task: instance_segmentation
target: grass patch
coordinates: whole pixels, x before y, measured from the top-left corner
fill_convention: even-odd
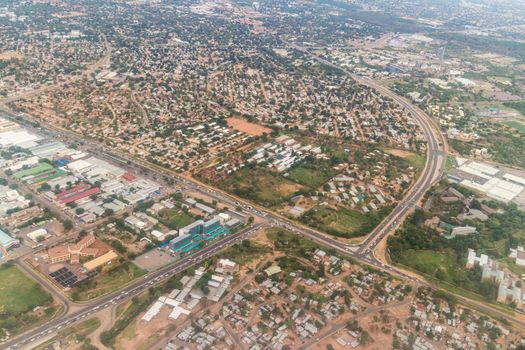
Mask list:
[[[401,168],[399,169],[404,169],[409,167],[413,167],[416,171],[416,173],[421,173],[424,168],[426,161],[426,156],[421,154],[415,153],[411,151],[396,149],[388,148],[384,148],[383,151],[397,158],[400,162],[396,164],[395,159],[391,161],[394,163],[390,166]]]
[[[131,301],[127,301],[123,303],[119,305],[118,304],[115,314],[117,319],[123,314],[130,305],[131,303]]]
[[[244,265],[250,262],[271,251],[267,246],[258,243],[252,240],[245,240],[240,244],[236,244],[228,248],[220,254],[234,261],[240,265]]]
[[[516,101],[514,102],[504,102],[503,105],[507,107],[511,108],[517,111],[522,115],[525,116],[525,101]]]
[[[329,163],[325,161],[321,161],[311,162],[307,161],[290,170],[288,178],[291,180],[311,189],[309,190],[314,190],[318,188],[324,184],[334,176],[336,175],[336,171],[332,168],[331,168]]]
[[[427,251],[408,250],[404,252],[399,261],[401,264],[412,267],[418,271],[435,277],[439,276],[440,280],[450,283],[454,283],[454,281],[463,277],[464,269],[456,263],[457,258],[454,252],[448,250],[443,252]]]
[[[424,168],[426,161],[426,157],[422,155],[414,153],[404,158],[405,160],[419,172],[421,172]]]
[[[323,206],[319,206],[308,211],[303,215],[301,219],[305,224],[335,236],[347,238],[362,236],[370,232],[382,219],[391,209],[388,207],[369,213],[365,215],[357,211],[344,208],[334,209]]]
[[[186,226],[190,224],[194,221],[192,217],[183,211],[178,209],[163,209],[159,211],[158,216],[159,221],[166,226],[171,229],[178,229]]]
[[[42,288],[40,284],[36,283],[9,261],[0,267],[0,301],[0,338],[5,337],[7,332],[13,335],[21,333],[34,326],[57,315],[63,309],[59,306],[52,305],[53,299],[51,295]],[[38,311],[32,312],[37,306],[42,307]]]
[[[455,168],[456,166],[456,162],[454,158],[454,157],[447,155],[446,159],[445,168],[448,171]]]
[[[514,129],[523,134],[525,134],[525,124],[517,121],[507,121],[503,123],[503,124]]]
[[[99,318],[92,318],[94,319],[90,319],[83,322],[77,326],[73,327],[76,333],[77,333],[84,336],[88,335],[92,333],[100,326],[101,322]]]
[[[121,338],[122,337],[126,339],[132,339],[136,337],[137,333],[136,324],[133,322],[132,322],[125,328],[121,334]]]
[[[298,235],[284,229],[277,227],[266,229],[266,234],[268,239],[273,243],[275,249],[279,251],[286,252],[287,254],[303,256],[305,252],[309,250],[313,250],[319,248],[319,245],[312,241],[304,238]]]
[[[498,288],[496,282],[492,280],[481,280],[482,271],[479,266],[468,269],[465,268],[465,262],[462,256],[458,256],[456,252],[452,249],[446,249],[435,250],[417,249],[406,249],[400,254],[396,252],[392,258],[395,263],[400,264],[423,275],[428,279],[431,278],[440,283],[440,286],[447,286],[449,290],[462,289],[465,293],[477,295],[477,299],[491,302],[495,302]],[[391,251],[394,239],[389,239],[389,244]]]
[[[510,270],[510,271],[518,276],[520,276],[525,273],[525,267],[520,266],[516,265],[514,260],[508,257],[503,259],[499,261],[502,265]]]
[[[125,262],[116,266],[110,266],[109,269],[103,271],[92,279],[82,283],[78,286],[74,288],[71,294],[71,298],[76,301],[85,301],[93,299],[112,292],[129,283],[139,277],[145,275],[144,271],[134,264],[130,262]]]
[[[36,307],[50,304],[53,300],[50,294],[45,291],[40,285],[28,277],[14,265],[6,265],[0,268],[0,300],[0,318],[5,317],[9,315],[13,315],[17,316],[30,311]]]
[[[303,188],[303,186],[286,179],[280,175],[264,169],[253,169],[245,168],[238,171],[228,178],[222,181],[218,184],[221,188],[247,199],[265,206],[271,207],[276,206],[290,199],[296,193]]]

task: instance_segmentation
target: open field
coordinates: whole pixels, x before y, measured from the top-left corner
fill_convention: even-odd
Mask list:
[[[228,248],[221,253],[221,255],[227,257],[235,262],[240,265],[245,265],[254,260],[267,253],[271,250],[267,246],[263,245],[258,242],[252,241],[247,241],[242,242],[241,244],[237,244]]]
[[[288,178],[298,183],[307,187],[311,190],[315,190],[330,180],[337,173],[325,162],[321,161],[317,161],[312,163],[308,162],[304,162],[298,166],[290,170]]]
[[[491,160],[502,164],[525,168],[525,158],[522,156],[525,151],[525,138],[523,134],[511,131],[499,124],[492,124],[492,126],[495,130],[490,132],[487,136],[479,140],[474,143],[464,142],[457,140],[450,140],[449,145],[455,150],[463,156],[469,156],[473,149],[484,147],[490,150],[491,156],[492,154]]]
[[[275,227],[276,228],[270,228],[266,230],[266,234],[269,241],[273,243],[275,249],[282,251],[288,254],[296,255],[306,250],[315,249],[319,247],[316,243],[308,239],[302,237],[284,229]]]
[[[60,18],[69,18],[76,17],[85,16],[85,12],[73,11],[72,12],[68,12],[56,13],[52,14],[53,17]]]
[[[349,210],[344,208],[340,208],[337,210],[326,207],[317,207],[304,214],[303,218],[304,221],[311,226],[336,236],[347,237],[351,237],[362,234],[361,231],[368,220],[366,216],[356,211]]]
[[[414,167],[419,173],[423,170],[426,160],[426,156],[409,151],[397,149],[387,148],[383,150],[383,151],[394,156],[401,158],[409,164],[407,165]]]
[[[419,171],[422,171],[424,167],[426,160],[427,159],[423,156],[415,153],[405,158],[411,165]]]
[[[415,153],[409,151],[398,149],[390,148],[386,148],[388,149],[384,149],[385,152],[392,155],[403,158],[409,157]]]
[[[181,210],[177,209],[162,209],[158,214],[158,218],[161,223],[165,225],[171,229],[177,229],[189,225],[193,221],[192,217],[187,214]]]
[[[107,270],[103,271],[92,279],[82,283],[73,290],[70,295],[73,300],[81,301],[85,301],[93,299],[114,291],[129,283],[135,279],[145,274],[145,272],[131,262],[125,262],[117,266],[110,266]]]
[[[108,347],[115,348],[115,342],[118,336],[122,334],[130,324],[134,322],[135,318],[142,312],[146,310],[149,306],[158,296],[158,295],[154,293],[145,292],[133,298],[130,303],[126,303],[121,309],[117,310],[117,319],[112,328],[102,333],[100,339],[102,343]],[[127,334],[129,337],[133,332],[128,329]],[[161,287],[152,287],[156,289]]]
[[[403,255],[400,263],[404,265],[410,266],[423,273],[433,276],[439,275],[441,279],[452,284],[456,276],[464,269],[460,269],[455,262],[455,256],[453,252],[443,252],[425,251],[407,250]]]
[[[518,121],[511,121],[513,120],[504,122],[505,125],[512,128],[517,130],[518,131],[523,134],[525,134],[525,124]]]
[[[481,269],[466,269],[462,260],[458,258],[453,250],[449,249],[440,251],[407,249],[409,250],[404,251],[398,262],[404,266],[424,275],[426,279],[438,284],[445,289],[468,297],[472,299],[495,303],[497,292],[497,286],[494,281],[486,280],[481,280]],[[508,308],[505,305],[497,304],[504,308]]]
[[[54,317],[61,312],[63,308],[54,304],[52,296],[37,283],[24,274],[19,268],[9,262],[0,267],[0,278],[2,282],[0,284],[0,339],[4,337],[8,334],[13,335],[21,333],[36,325],[41,323]]]
[[[300,190],[303,186],[286,179],[279,175],[266,170],[256,170],[245,168],[238,171],[233,175],[218,184],[222,188],[235,194],[263,205],[270,206],[278,205],[292,197],[296,192]]]
[[[253,123],[249,122],[243,119],[232,117],[227,118],[227,122],[230,127],[237,130],[245,133],[252,136],[260,136],[266,133],[270,133],[272,129]]]
[[[52,298],[50,294],[43,290],[41,286],[28,277],[15,266],[4,266],[0,268],[0,297],[0,315],[13,315],[16,316],[30,311],[37,306],[47,305],[52,302]]]

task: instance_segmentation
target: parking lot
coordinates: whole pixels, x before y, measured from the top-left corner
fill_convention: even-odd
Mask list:
[[[149,272],[154,271],[158,269],[167,265],[176,260],[176,258],[167,252],[163,250],[159,249],[154,249],[137,257],[134,261],[135,264],[141,268]]]

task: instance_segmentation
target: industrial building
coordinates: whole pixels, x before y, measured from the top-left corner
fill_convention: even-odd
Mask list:
[[[457,158],[458,167],[449,173],[449,179],[460,184],[466,188],[485,195],[490,198],[504,203],[508,203],[515,200],[522,194],[525,189],[525,178],[512,174],[503,169],[498,168],[484,163],[469,160],[461,158]]]
[[[77,185],[68,190],[62,192],[56,195],[54,199],[55,201],[64,205],[98,194],[100,192],[100,188],[96,187],[92,187],[87,184],[84,183]]]
[[[16,129],[4,119],[0,118],[0,125],[7,125],[7,131],[0,133],[0,147],[16,146],[29,151],[11,159],[0,160],[2,167],[13,172],[13,177],[35,187],[39,187],[45,184],[47,188],[62,191],[57,194],[50,190],[44,193],[47,199],[51,200],[66,210],[66,205],[73,203],[84,210],[77,215],[82,222],[92,222],[109,210],[116,212],[123,210],[127,207],[150,199],[160,194],[160,186],[155,182],[134,176],[122,168],[95,157],[86,152],[70,148],[62,142],[43,139],[39,136],[29,132],[15,123]],[[7,204],[6,210],[10,208],[11,204]],[[26,208],[21,205],[16,206],[20,208]],[[108,201],[111,196],[112,200]]]

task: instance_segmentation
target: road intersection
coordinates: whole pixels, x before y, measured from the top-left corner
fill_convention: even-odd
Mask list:
[[[191,179],[175,174],[170,171],[135,158],[121,151],[108,148],[100,142],[83,137],[52,125],[42,125],[36,129],[31,123],[24,123],[26,127],[36,132],[62,142],[80,144],[82,148],[99,157],[152,178],[166,186],[174,186],[183,191],[192,191],[203,194],[222,203],[241,208],[244,213],[254,217],[256,224],[216,242],[159,270],[150,273],[120,290],[82,305],[71,308],[71,301],[60,298],[65,304],[64,312],[61,316],[7,341],[0,345],[1,349],[11,349],[28,348],[31,344],[49,337],[57,332],[106,308],[123,302],[189,267],[200,263],[220,251],[247,238],[258,230],[272,226],[278,226],[312,240],[324,246],[335,249],[338,253],[349,256],[359,261],[396,275],[402,278],[414,279],[403,271],[386,263],[374,254],[377,246],[396,230],[424,197],[429,188],[444,175],[447,146],[446,141],[433,120],[425,113],[405,99],[401,97],[374,81],[351,73],[332,63],[311,54],[306,50],[295,46],[293,48],[307,53],[320,62],[333,67],[350,76],[360,83],[375,89],[382,94],[391,98],[405,108],[420,126],[426,139],[426,163],[420,176],[408,191],[406,195],[393,210],[367,237],[360,245],[350,245],[292,221],[273,212]],[[21,123],[19,116],[13,113],[5,106],[3,110],[7,116]],[[419,280],[420,285],[430,285],[427,281]]]

